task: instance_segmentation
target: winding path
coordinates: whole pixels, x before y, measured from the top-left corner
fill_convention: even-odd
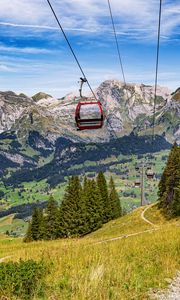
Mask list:
[[[145,212],[153,206],[155,205],[154,203],[150,205],[149,205],[141,212],[140,216],[142,219],[144,221],[150,225],[153,226],[153,229],[150,229],[142,231],[129,234],[120,236],[118,237],[113,238],[100,241],[94,244],[97,245],[95,244],[100,244],[108,242],[110,242],[123,239],[126,238],[130,238],[128,237],[140,235],[144,233],[150,233],[159,229],[159,227],[150,221],[144,216]]]
[[[95,243],[95,245],[98,244],[100,244],[113,241],[118,240],[119,240],[131,237],[131,236],[135,236],[140,235],[144,233],[150,233],[154,231],[158,230],[158,228],[153,228],[155,229],[151,229],[138,232],[130,234],[125,235],[118,237],[113,238],[105,240]]]
[[[141,213],[141,217],[144,221],[152,226],[157,226],[155,224],[150,221],[144,216],[145,212],[153,206],[156,205],[154,203],[150,205],[145,208]]]

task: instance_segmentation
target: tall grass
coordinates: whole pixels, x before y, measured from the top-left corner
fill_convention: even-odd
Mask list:
[[[10,260],[17,261],[20,259],[26,260],[33,259],[38,261],[43,258],[47,261],[51,263],[51,271],[46,277],[45,299],[71,300],[111,300],[134,300],[149,299],[148,293],[151,288],[164,288],[167,283],[167,278],[172,278],[180,267],[180,228],[178,225],[180,220],[164,222],[156,231],[148,232],[118,240],[98,244],[97,241],[114,237],[125,235],[132,232],[136,232],[146,230],[152,228],[140,218],[141,208],[132,213],[118,220],[111,222],[98,231],[82,239],[47,241],[24,244],[21,239],[2,239],[0,242],[0,257],[11,255]],[[153,222],[158,221],[159,213],[156,208],[151,208],[147,214],[151,215],[150,210],[153,210]]]

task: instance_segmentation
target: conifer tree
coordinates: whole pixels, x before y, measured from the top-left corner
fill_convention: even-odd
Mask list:
[[[59,234],[60,237],[68,237],[79,236],[83,234],[85,225],[85,214],[84,201],[82,195],[82,188],[78,177],[74,176],[69,179],[69,182],[60,208],[59,219],[60,223]]]
[[[86,176],[84,177],[83,186],[83,193],[87,193],[86,192],[88,185],[88,180]]]
[[[42,212],[39,208],[35,208],[32,215],[32,219],[29,225],[26,238],[25,239],[26,242],[34,240],[35,241],[42,239],[42,221],[43,216]]]
[[[173,166],[174,154],[174,150],[175,144],[172,148],[170,153],[168,159],[166,166],[163,173],[161,177],[161,179],[159,183],[159,189],[158,193],[159,199],[159,206],[164,208],[168,206],[169,204],[165,196],[167,191],[167,185],[168,181],[171,176],[172,166]]]
[[[179,186],[174,188],[174,197],[171,207],[171,212],[173,216],[180,216],[180,183]]]
[[[107,184],[106,179],[103,173],[104,172],[99,172],[97,178],[97,184],[101,197],[101,203],[103,208],[102,211],[103,211],[102,218],[102,222],[104,223],[108,222],[111,218],[111,206],[109,201],[108,192]]]
[[[170,153],[168,159],[166,166],[159,183],[159,189],[158,193],[159,199],[159,207],[160,207],[164,208],[167,212],[168,214],[173,215],[180,215],[179,209],[180,203],[179,191],[180,181],[180,147],[175,143],[172,148]]]
[[[112,176],[111,176],[109,184],[109,200],[111,207],[111,219],[115,219],[121,216],[122,214],[122,210],[119,197],[117,191],[116,191],[114,182]]]
[[[57,204],[52,195],[50,195],[45,213],[44,223],[45,229],[44,235],[45,239],[55,239],[57,234],[58,220],[58,209]]]
[[[31,222],[29,222],[28,227],[26,234],[26,236],[24,238],[24,242],[32,242],[33,241],[32,236],[32,227]]]
[[[173,170],[173,174],[171,174],[172,179],[171,180],[171,184],[169,192],[172,193],[172,200],[170,205],[170,209],[172,216],[180,216],[180,148],[176,143],[174,146],[174,155]]]
[[[45,238],[45,228],[46,230],[45,225],[45,219],[43,214],[43,210],[41,209],[39,209],[39,238],[37,239],[42,240]]]
[[[86,233],[89,233],[96,230],[102,226],[102,212],[103,214],[102,202],[100,192],[95,181],[96,180],[88,180],[85,182],[84,195],[85,199],[86,219],[86,226],[87,230]]]

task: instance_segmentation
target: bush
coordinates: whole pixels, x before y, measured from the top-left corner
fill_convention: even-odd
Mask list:
[[[31,299],[35,295],[40,296],[43,294],[44,280],[45,275],[47,271],[47,267],[45,265],[43,261],[38,262],[32,261],[34,260],[22,261],[20,260],[19,262],[15,262],[1,263],[0,266],[0,298],[4,296],[13,297],[13,296],[20,297],[20,299]]]

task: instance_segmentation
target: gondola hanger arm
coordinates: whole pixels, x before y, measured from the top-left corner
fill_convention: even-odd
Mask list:
[[[88,81],[87,80],[86,78],[82,78],[81,76],[79,83],[80,81],[80,89],[79,90],[80,94],[80,98],[84,98],[82,94],[82,92],[83,84]]]

